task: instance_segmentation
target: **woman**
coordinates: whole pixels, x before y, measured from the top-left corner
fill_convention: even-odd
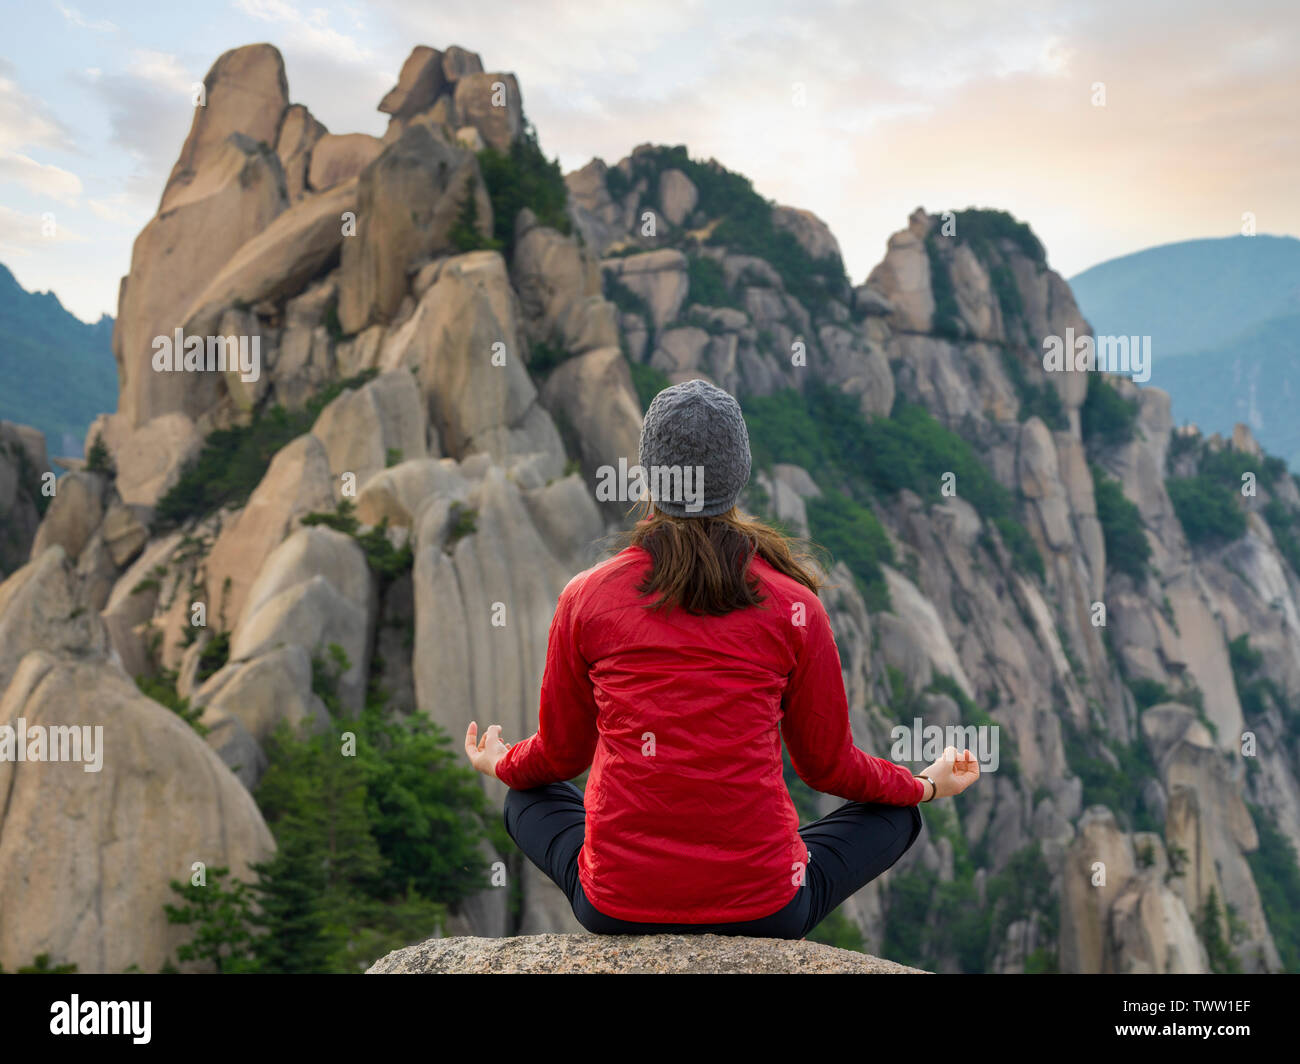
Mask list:
[[[858,750],[852,740],[839,657],[813,568],[779,533],[741,515],[734,505],[750,474],[751,459],[745,422],[733,397],[705,381],[692,380],[661,391],[644,416],[639,467],[649,475],[655,506],[619,554],[577,576],[563,589],[551,627],[536,735],[508,747],[493,724],[479,740],[476,723],[469,724],[465,749],[475,768],[506,783],[505,827],[523,852],[563,889],[581,926],[594,933],[717,933],[801,939],[840,903],[894,864],[914,841],[922,825],[917,803],[959,793],[979,776],[973,755],[952,749],[921,775]],[[801,829],[782,774],[782,737],[797,775],[815,790],[849,799],[830,815]],[[585,795],[568,781],[591,767]]]

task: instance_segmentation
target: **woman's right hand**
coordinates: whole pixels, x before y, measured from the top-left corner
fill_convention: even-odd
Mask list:
[[[947,747],[940,758],[923,772],[936,784],[934,798],[955,796],[963,791],[978,779],[980,774],[979,763],[969,749],[959,751],[954,747]]]

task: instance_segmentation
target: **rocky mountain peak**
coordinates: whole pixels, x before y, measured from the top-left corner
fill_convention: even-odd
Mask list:
[[[1300,688],[1300,490],[1243,426],[1228,440],[1175,428],[1167,393],[1086,368],[1047,369],[1044,341],[1094,336],[1030,226],[999,210],[914,211],[863,284],[849,283],[834,234],[811,212],[767,202],[745,177],[676,146],[641,144],[612,166],[598,159],[565,176],[543,153],[525,119],[518,83],[461,47],[415,47],[378,109],[390,117],[384,137],[330,132],[290,97],[279,52],[254,44],[219,57],[155,216],[137,237],[114,332],[120,404],[91,427],[87,461],[41,503],[30,434],[0,423],[0,565],[11,571],[0,588],[0,721],[83,712],[105,691],[132,738],[113,770],[115,801],[61,826],[59,853],[101,853],[99,882],[30,852],[46,809],[91,793],[83,781],[0,768],[0,886],[21,867],[26,894],[43,899],[21,928],[0,927],[0,965],[25,964],[37,948],[87,969],[159,966],[179,940],[162,913],[167,878],[203,858],[243,875],[275,845],[252,793],[275,766],[277,727],[320,728],[388,691],[390,707],[457,733],[469,719],[500,721],[512,740],[534,730],[548,628],[559,591],[626,526],[629,501],[599,494],[599,470],[635,462],[642,410],[665,384],[703,376],[739,396],[756,459],[746,507],[826,546],[831,614],[858,744],[886,756],[914,725],[970,729],[997,764],[968,800],[938,813],[904,863],[842,906],[840,930],[880,953],[937,970],[1185,971],[1281,968],[1297,947],[1275,902],[1300,832],[1293,693]],[[474,936],[577,930],[560,893],[516,854],[497,855],[485,834],[480,846],[519,877],[518,903],[488,883],[452,899],[445,933]],[[805,818],[836,803],[791,784]],[[149,829],[163,806],[184,810],[181,827]],[[144,824],[129,846],[105,847],[127,824]]]

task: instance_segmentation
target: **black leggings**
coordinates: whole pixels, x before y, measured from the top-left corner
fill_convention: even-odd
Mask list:
[[[771,915],[750,921],[716,924],[683,923],[673,924],[637,923],[606,916],[595,909],[585,895],[578,874],[578,857],[585,838],[585,811],[582,792],[571,783],[557,783],[525,791],[511,790],[504,802],[505,829],[526,856],[564,891],[580,924],[592,934],[708,933],[789,939],[801,939],[847,898],[895,864],[917,838],[923,822],[918,808],[848,802],[818,821],[798,829],[810,855],[804,883],[786,906]]]

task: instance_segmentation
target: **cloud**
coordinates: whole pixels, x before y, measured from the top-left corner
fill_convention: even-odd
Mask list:
[[[377,104],[396,82],[401,60],[396,60],[389,70],[384,63],[346,64],[326,55],[311,52],[299,53],[290,48],[284,52],[291,99],[307,105],[313,115],[333,132],[342,133],[359,132],[382,136],[389,117],[377,111]]]
[[[74,206],[82,191],[81,181],[75,174],[53,165],[39,163],[20,153],[0,150],[0,181],[11,181],[22,185],[35,194],[47,196],[59,202]]]
[[[505,19],[494,5],[446,5],[436,8],[394,0],[372,0],[371,10],[382,13],[406,48],[398,59],[399,65],[416,43],[444,49],[454,43],[480,53],[487,71],[516,71],[534,91],[581,91],[582,87],[615,79],[636,79],[647,96],[678,81],[679,66],[705,66],[704,58],[717,44],[716,27],[704,24],[709,9],[694,0],[625,0],[618,4],[578,4],[563,0],[531,0],[525,17]],[[650,58],[671,63],[667,69]]]
[[[613,163],[643,141],[685,145],[697,159],[712,156],[752,178],[760,194],[818,213],[838,236],[851,277],[861,279],[879,261],[887,239],[919,204],[935,211],[972,205],[1006,208],[1033,226],[1064,273],[1151,244],[1236,230],[1242,210],[1256,211],[1262,232],[1300,232],[1294,174],[1300,173],[1300,132],[1294,119],[1300,29],[1291,0],[1243,0],[1227,15],[1209,0],[1155,0],[1126,7],[1122,21],[1100,0],[980,0],[876,0],[801,0],[795,10],[782,0],[630,0],[604,6],[567,0],[533,0],[504,16],[498,3],[416,5],[407,0],[349,0],[326,11],[314,0],[230,0],[236,16],[223,39],[194,41],[179,53],[106,47],[80,61],[104,71],[77,75],[107,106],[106,153],[134,161],[130,180],[106,186],[81,166],[94,216],[118,225],[156,201],[193,118],[189,91],[205,65],[228,46],[264,36],[284,52],[292,97],[337,132],[381,132],[386,119],[374,109],[415,44],[479,50],[487,69],[515,71],[545,150],[572,170],[598,155]],[[42,160],[44,148],[73,148],[68,131],[42,103],[20,92],[10,64],[0,59],[0,150]],[[1107,107],[1090,106],[1091,84],[1106,82]],[[125,34],[147,19],[117,15]],[[69,25],[78,25],[74,9],[57,0]],[[795,82],[803,84],[807,105],[795,106]]]
[[[147,49],[134,49],[128,71],[131,75],[165,90],[189,97],[195,84],[202,80],[189,74],[174,54]]]
[[[882,208],[889,206],[901,228],[904,210],[921,203],[933,211],[974,205],[1007,208],[1033,227],[1047,247],[1051,263],[1067,275],[1103,259],[1153,244],[1236,231],[1243,211],[1260,204],[1262,230],[1295,232],[1300,220],[1293,184],[1300,169],[1300,142],[1294,119],[1296,80],[1292,56],[1300,45],[1300,27],[1278,25],[1265,5],[1253,5],[1224,20],[1208,7],[1182,7],[1176,24],[1143,7],[1130,13],[1123,35],[1098,15],[1072,26],[1067,45],[1048,51],[1055,59],[1046,69],[1029,67],[1017,74],[981,77],[956,91],[931,94],[932,110],[923,121],[896,122],[854,141],[851,166],[830,176],[838,203],[828,220],[846,245],[855,247],[859,272],[872,264],[867,234],[883,231]],[[872,174],[870,199],[854,205],[852,198],[866,174]],[[1106,106],[1092,106],[1093,83],[1106,84]]]
[[[152,214],[152,208],[137,196],[124,192],[120,192],[110,196],[87,200],[87,205],[96,216],[105,221],[134,229],[142,228],[149,220]]]
[[[78,28],[91,30],[97,32],[117,32],[118,27],[109,20],[90,20],[86,18],[78,11],[55,0],[54,6],[68,23]]]
[[[43,101],[22,91],[14,77],[15,69],[10,61],[0,58],[0,148],[38,147],[73,152],[77,150],[70,131],[66,125],[58,119]]]
[[[156,203],[193,120],[192,85],[195,80],[173,55],[137,49],[126,72],[100,73],[96,76],[82,75],[82,81],[99,96],[108,111],[108,141],[114,150],[124,153],[135,165],[125,183],[125,191],[133,196]]]
[[[234,6],[252,18],[281,27],[287,42],[291,42],[294,49],[323,55],[345,64],[364,63],[372,57],[371,51],[361,46],[357,37],[334,29],[329,24],[329,12],[316,7],[306,14],[285,0],[235,0]],[[360,22],[354,11],[349,13],[355,27]]]
[[[914,0],[882,0],[869,10],[836,0],[805,0],[796,12],[768,0],[710,5],[662,0],[603,6],[596,12],[563,0],[533,0],[527,19],[501,21],[490,8],[427,9],[393,0],[376,1],[404,42],[480,48],[487,68],[515,70],[544,148],[572,170],[597,154],[612,163],[642,142],[683,143],[696,158],[712,156],[752,178],[760,193],[821,214],[842,242],[851,276],[864,277],[915,206],[959,209],[972,204],[1008,209],[1036,227],[1055,263],[1069,272],[1148,244],[1234,230],[1243,210],[1255,209],[1271,232],[1300,230],[1293,176],[1300,171],[1300,139],[1294,119],[1300,27],[1281,0],[1240,4],[1229,20],[1209,1],[1134,7],[1118,29],[1105,6],[1093,3],[934,0],[920,15]],[[1106,82],[1107,108],[1091,107],[1091,85]],[[807,106],[794,107],[793,84],[802,83]]]
[[[57,212],[44,212],[39,215],[24,213],[0,204],[0,256],[9,254],[28,255],[34,250],[60,244],[85,242],[85,238],[62,223]]]
[[[372,12],[345,5],[333,13],[319,8],[300,8],[284,0],[233,0],[232,6],[257,23],[267,25],[266,38],[274,41],[284,57],[291,99],[308,105],[313,115],[332,131],[382,134],[388,119],[376,111],[377,103],[394,84],[404,55],[388,57],[376,53],[376,36],[365,23]]]

